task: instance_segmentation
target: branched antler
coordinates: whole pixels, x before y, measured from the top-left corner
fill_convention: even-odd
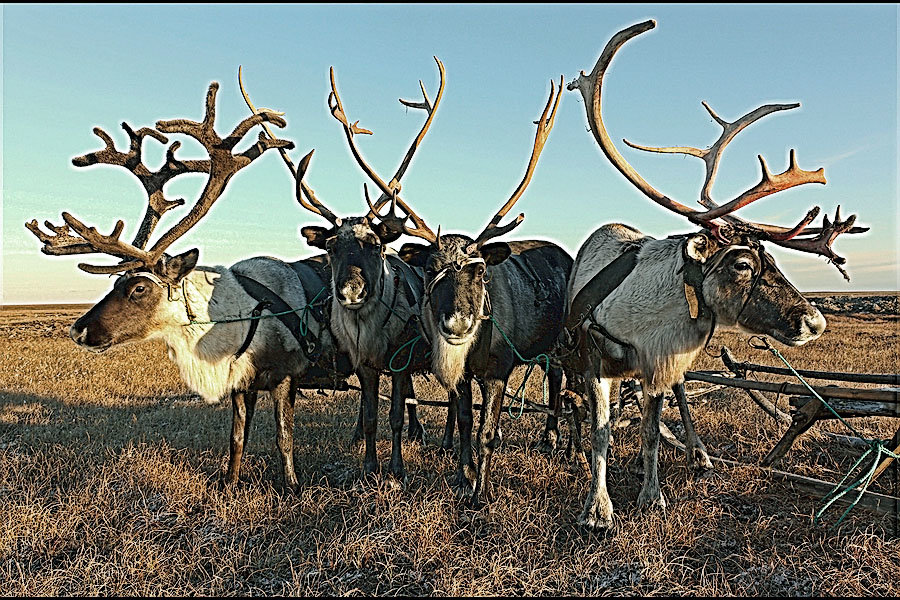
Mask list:
[[[111,137],[99,127],[93,131],[105,144],[106,148],[73,159],[73,164],[80,167],[101,163],[126,167],[140,180],[148,194],[148,208],[133,243],[129,244],[120,239],[125,224],[120,220],[109,235],[103,235],[67,212],[61,213],[66,225],[58,226],[45,222],[52,235],[41,231],[35,219],[25,225],[44,245],[42,252],[53,255],[103,253],[123,259],[120,264],[103,266],[79,264],[80,269],[93,273],[113,273],[156,264],[169,246],[202,218],[221,195],[232,176],[267,150],[273,148],[293,148],[292,142],[261,136],[258,142],[240,154],[233,155],[231,151],[253,126],[267,120],[282,128],[287,124],[282,118],[272,113],[255,114],[239,123],[228,137],[221,139],[214,130],[215,100],[218,84],[213,81],[207,93],[205,118],[201,123],[182,119],[157,122],[157,129],[143,128],[135,131],[125,123],[121,124],[131,140],[128,153],[117,151]],[[209,172],[209,179],[198,200],[186,216],[162,236],[150,250],[144,250],[148,240],[162,213],[185,203],[183,199],[169,200],[164,197],[163,186],[174,177],[189,172]],[[182,133],[195,138],[205,147],[210,156],[208,160],[179,160],[174,155],[181,143],[176,141],[167,149],[165,164],[156,172],[150,171],[142,161],[142,142],[149,136],[164,144],[169,143],[165,133]]]
[[[479,248],[488,240],[503,235],[518,226],[524,220],[524,213],[520,213],[513,221],[500,228],[499,223],[523,194],[531,180],[538,160],[555,122],[555,118],[562,94],[564,80],[561,75],[559,90],[554,101],[555,85],[551,79],[551,90],[547,103],[539,120],[535,122],[537,129],[532,154],[522,180],[510,197],[490,221],[486,227],[476,238],[475,246]],[[551,104],[553,109],[548,119]]]
[[[93,131],[107,146],[102,150],[89,153],[72,159],[72,163],[79,168],[98,164],[106,164],[124,167],[134,174],[146,191],[148,198],[148,205],[144,216],[132,244],[137,247],[144,248],[159,220],[165,212],[184,204],[184,199],[167,200],[162,187],[173,178],[186,172],[209,172],[209,160],[179,161],[173,157],[181,142],[175,142],[167,150],[165,164],[156,172],[151,171],[143,162],[142,150],[143,140],[149,136],[163,144],[168,144],[168,137],[151,128],[144,127],[135,131],[124,121],[121,126],[130,139],[130,146],[127,152],[118,151],[111,137],[98,126]]]
[[[373,204],[370,200],[366,191],[366,199],[370,209],[367,217],[371,219],[376,217],[392,227],[400,226],[407,234],[426,239],[433,243],[437,241],[437,237],[425,223],[399,196],[400,180],[405,173],[430,126],[440,104],[445,86],[445,70],[443,64],[438,58],[434,57],[440,72],[440,87],[433,105],[429,100],[424,85],[420,82],[424,100],[418,103],[400,100],[405,106],[422,109],[428,113],[428,117],[407,152],[390,183],[386,183],[365,160],[355,143],[354,135],[359,134],[372,135],[371,131],[358,127],[358,121],[350,124],[343,107],[336,85],[333,68],[330,69],[331,89],[328,99],[328,104],[333,116],[341,123],[352,154],[361,168],[381,191],[381,197]],[[395,212],[396,205],[400,207],[415,224],[415,229],[405,226],[406,219],[398,217]],[[390,212],[383,217],[377,213],[389,200],[392,206]]]
[[[607,44],[589,76],[583,72],[567,86],[569,90],[578,89],[584,98],[589,123],[594,136],[604,153],[617,169],[636,187],[654,202],[714,232],[719,239],[727,243],[732,230],[741,235],[769,241],[782,246],[825,256],[847,277],[846,272],[839,266],[846,261],[834,253],[830,246],[841,233],[862,233],[869,228],[852,227],[855,215],[842,222],[837,213],[833,224],[825,216],[822,228],[808,228],[820,211],[818,207],[811,209],[801,221],[791,228],[742,220],[732,213],[763,197],[806,183],[826,183],[823,169],[808,171],[798,168],[795,150],[791,150],[788,167],[783,173],[771,174],[763,158],[759,156],[762,175],[759,183],[721,206],[712,200],[711,191],[723,150],[740,131],[765,116],[779,111],[797,108],[800,103],[763,105],[732,122],[725,121],[704,101],[703,106],[723,130],[718,140],[707,149],[688,147],[653,147],[640,145],[624,140],[631,147],[649,152],[686,154],[700,158],[706,164],[706,174],[699,201],[706,211],[695,210],[662,194],[645,181],[627,162],[614,146],[602,121],[601,110],[601,93],[603,76],[615,53],[628,40],[655,27],[655,22],[651,20],[631,26],[615,34]],[[807,235],[816,236],[808,239],[795,239]],[[729,224],[717,223],[718,218]]]

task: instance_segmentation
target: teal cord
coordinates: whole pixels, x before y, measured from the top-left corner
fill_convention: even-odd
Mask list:
[[[548,389],[549,355],[542,353],[537,355],[533,358],[529,359],[524,358],[518,351],[492,315],[489,315],[489,319],[498,330],[511,349],[519,360],[529,365],[522,382],[519,387],[513,395],[513,398],[519,400],[520,404],[518,415],[514,415],[512,411],[512,404],[508,405],[508,413],[511,419],[518,419],[524,414],[525,404],[525,387],[530,376],[534,368],[539,362],[542,356],[545,362],[544,369],[544,375],[542,383],[543,399],[543,404],[548,405]]]
[[[405,371],[410,365],[416,343],[420,340],[422,336],[418,335],[402,345],[394,352],[389,362],[389,368],[392,372],[397,373]],[[398,369],[394,367],[394,360],[401,350],[412,343],[406,364],[402,368]]]
[[[865,442],[869,447],[855,463],[844,477],[822,500],[823,505],[817,512],[813,520],[814,524],[818,524],[820,518],[831,505],[846,494],[859,487],[859,493],[833,526],[828,531],[832,531],[839,526],[844,519],[860,500],[870,484],[875,471],[883,455],[892,457],[896,460],[900,459],[900,455],[896,454],[885,447],[882,441],[869,439],[863,436],[818,394],[788,362],[777,349],[772,346],[765,337],[761,337],[764,346],[752,346],[756,348],[768,350],[785,364],[803,385],[843,424],[859,439]],[[863,476],[838,493],[841,488],[850,476],[856,469],[869,455],[874,453],[875,458],[871,466]]]
[[[205,321],[198,321],[192,320],[188,323],[182,326],[185,327],[195,325],[201,325],[227,323],[246,321],[275,317],[302,311],[301,324],[301,335],[305,337],[308,330],[308,324],[309,310],[318,298],[328,286],[324,286],[310,302],[304,305],[304,307],[292,310],[256,316],[242,317]]]

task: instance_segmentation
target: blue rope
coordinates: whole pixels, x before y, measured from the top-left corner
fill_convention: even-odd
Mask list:
[[[394,352],[389,362],[389,368],[392,372],[397,373],[405,371],[409,366],[411,362],[415,345],[421,338],[423,336],[419,335],[402,345]],[[403,348],[412,344],[406,364],[400,369],[395,368],[393,364],[396,357]]]

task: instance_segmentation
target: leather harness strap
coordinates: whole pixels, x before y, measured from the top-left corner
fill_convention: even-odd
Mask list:
[[[259,324],[259,318],[261,315],[262,311],[270,306],[270,302],[263,300],[258,303],[251,312],[250,327],[244,341],[239,349],[234,354],[234,359],[238,359],[247,349],[252,341]]]
[[[621,254],[597,273],[591,279],[576,295],[572,302],[566,325],[566,329],[575,331],[580,329],[583,322],[591,317],[593,310],[622,283],[627,276],[633,271],[637,261],[637,255],[641,245],[632,245]],[[601,328],[601,332],[607,337],[613,338]]]
[[[263,308],[269,309],[288,329],[298,342],[301,349],[308,359],[315,362],[318,343],[310,330],[305,332],[310,335],[304,335],[303,329],[303,323],[292,307],[273,291],[256,280],[238,273],[234,273],[235,278],[249,295],[259,302],[254,312],[259,309],[260,314]],[[250,331],[242,347],[241,354],[249,344],[256,329],[259,319],[251,319]]]

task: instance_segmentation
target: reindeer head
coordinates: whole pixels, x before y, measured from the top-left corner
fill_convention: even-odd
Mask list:
[[[825,319],[780,272],[771,256],[763,250],[762,242],[767,241],[780,246],[824,256],[849,280],[842,266],[847,261],[833,252],[830,245],[841,233],[862,233],[869,228],[853,227],[855,215],[842,222],[838,206],[833,224],[825,215],[822,228],[808,227],[820,211],[816,206],[793,228],[745,221],[733,215],[736,210],[761,198],[806,183],[825,183],[824,170],[806,171],[798,168],[795,151],[790,152],[789,167],[779,175],[770,173],[763,158],[759,156],[762,172],[761,182],[720,206],[709,197],[724,147],[741,131],[767,114],[798,107],[800,103],[763,105],[731,123],[723,120],[703,101],[703,105],[723,130],[718,140],[707,149],[684,147],[646,147],[625,141],[630,147],[652,152],[685,154],[700,158],[706,164],[706,177],[698,202],[708,210],[697,211],[658,192],[632,168],[614,146],[603,123],[601,112],[601,93],[604,74],[615,53],[628,40],[655,27],[655,22],[650,20],[619,31],[608,43],[590,74],[583,73],[567,86],[569,90],[579,89],[583,97],[591,130],[605,155],[627,180],[654,202],[702,227],[703,231],[685,238],[683,249],[684,269],[697,271],[695,292],[685,283],[687,297],[697,293],[723,325],[736,325],[749,332],[771,335],[787,345],[800,345],[821,335],[825,327]]]
[[[42,252],[50,255],[105,253],[121,260],[117,265],[78,264],[86,272],[101,274],[123,273],[107,296],[74,323],[70,331],[72,340],[90,350],[101,352],[116,344],[148,338],[173,322],[179,326],[186,321],[187,300],[183,285],[185,278],[196,267],[199,251],[194,249],[171,257],[164,251],[199,221],[221,195],[233,175],[271,148],[291,148],[294,144],[284,140],[260,138],[258,142],[240,154],[232,154],[233,149],[255,125],[269,120],[280,127],[287,125],[284,119],[268,111],[243,120],[224,140],[214,131],[215,101],[219,83],[212,82],[207,93],[205,119],[201,122],[180,119],[157,122],[156,129],[144,128],[135,131],[125,123],[121,124],[131,140],[129,152],[118,152],[111,137],[99,127],[93,132],[105,142],[106,148],[73,159],[73,165],[81,167],[97,164],[109,164],[125,167],[139,179],[148,194],[148,207],[136,236],[130,244],[120,239],[125,224],[119,219],[110,235],[103,235],[67,212],[61,213],[65,224],[59,227],[45,221],[51,235],[42,231],[34,219],[25,226],[44,243]],[[184,199],[169,200],[164,197],[163,188],[168,181],[182,174],[195,172],[209,173],[209,178],[203,191],[191,210],[149,249],[145,248],[162,214],[185,203]],[[179,160],[174,155],[181,142],[174,142],[167,150],[165,164],[154,173],[142,161],[142,143],[147,136],[164,144],[169,143],[165,133],[189,135],[201,143],[210,155],[208,160]]]
[[[355,143],[355,134],[372,135],[371,131],[359,127],[357,122],[351,124],[347,118],[336,86],[334,69],[329,70],[332,90],[327,99],[331,113],[341,124],[352,153],[360,166],[376,183],[383,192],[373,205],[364,185],[365,198],[370,210],[363,217],[339,218],[321,202],[304,180],[314,151],[306,155],[295,169],[284,154],[285,160],[295,177],[297,201],[305,208],[329,221],[332,227],[306,226],[300,230],[309,245],[325,250],[328,254],[335,298],[340,305],[349,310],[358,310],[381,293],[384,280],[390,273],[385,257],[387,245],[400,237],[404,230],[402,224],[405,219],[397,216],[395,211],[401,186],[400,182],[431,124],[442,99],[445,81],[445,71],[442,62],[434,56],[440,72],[440,86],[433,105],[429,99],[423,83],[419,81],[423,96],[423,102],[400,101],[404,106],[425,110],[429,115],[413,141],[390,183],[386,184],[365,161]],[[391,206],[386,216],[378,213],[389,201]],[[248,105],[255,111],[244,91]]]
[[[400,257],[410,264],[424,269],[425,294],[423,301],[423,323],[432,338],[439,338],[451,345],[465,345],[473,341],[480,324],[490,313],[487,285],[490,279],[490,267],[500,264],[512,253],[507,242],[487,242],[512,230],[522,222],[524,214],[520,214],[507,225],[499,226],[500,222],[522,195],[530,181],[539,158],[553,125],[561,96],[562,78],[559,91],[554,102],[555,84],[551,81],[551,94],[539,120],[532,155],[522,181],[512,195],[475,239],[463,235],[451,234],[442,236],[431,232],[420,218],[404,204],[403,208],[417,224],[416,229],[404,228],[408,234],[428,240],[428,245],[407,243],[401,248]]]

